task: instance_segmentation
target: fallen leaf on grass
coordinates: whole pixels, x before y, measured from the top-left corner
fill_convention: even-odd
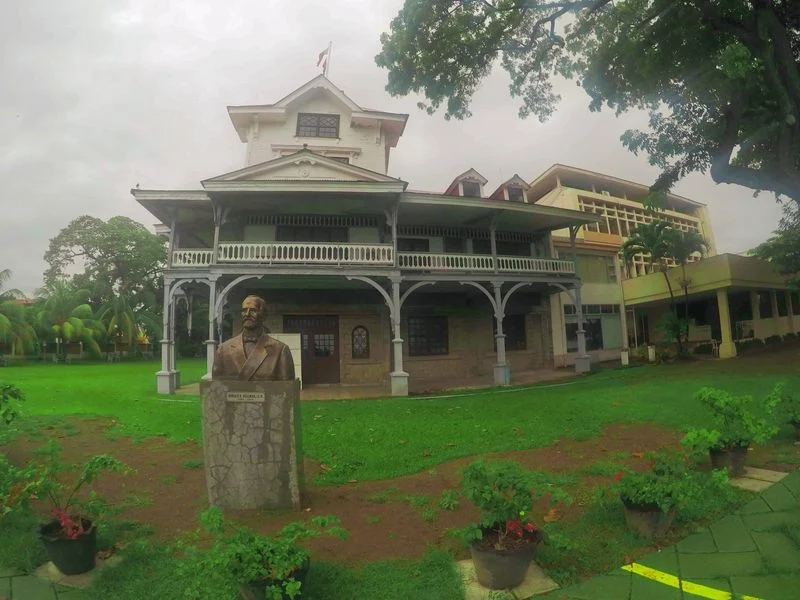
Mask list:
[[[430,457],[431,455],[431,451],[427,449],[423,451],[422,454],[423,457]]]
[[[642,458],[644,457],[644,453],[642,452],[635,452],[631,453],[631,456],[635,458]]]
[[[543,517],[543,522],[548,523],[558,521],[562,518],[562,514],[560,510],[556,508],[551,508]]]
[[[399,440],[399,444],[402,445],[406,444],[406,440]]]
[[[323,463],[322,462],[319,466],[320,471],[325,472],[329,470],[329,466]]]

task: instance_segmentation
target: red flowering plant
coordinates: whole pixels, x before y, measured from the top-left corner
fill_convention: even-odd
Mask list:
[[[495,461],[478,460],[464,468],[461,486],[462,494],[480,510],[480,521],[459,531],[459,535],[469,543],[475,543],[500,550],[537,544],[541,539],[540,527],[529,518],[534,500],[548,495],[552,502],[569,502],[570,498],[563,490],[547,481],[545,474],[527,470],[515,461]]]
[[[101,473],[108,472],[129,473],[129,467],[117,459],[107,454],[92,456],[82,465],[63,466],[52,458],[49,464],[41,470],[42,475],[37,491],[40,496],[50,501],[52,515],[59,525],[58,533],[59,537],[74,540],[87,533],[93,524],[89,517],[97,515],[105,504],[94,491],[89,491],[85,498],[80,495],[81,490],[95,481]],[[59,473],[66,470],[78,471],[77,477],[65,484],[63,477],[59,477]],[[58,454],[56,449],[52,454]]]

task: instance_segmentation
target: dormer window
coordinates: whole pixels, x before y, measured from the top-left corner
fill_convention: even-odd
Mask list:
[[[297,137],[304,137],[339,138],[339,127],[340,115],[309,113],[299,113],[297,123]]]
[[[513,186],[508,186],[506,189],[509,202],[510,201],[524,203],[524,194],[523,190],[519,187]]]
[[[481,197],[480,184],[476,182],[468,181],[461,181],[462,189],[462,195],[466,197]]]

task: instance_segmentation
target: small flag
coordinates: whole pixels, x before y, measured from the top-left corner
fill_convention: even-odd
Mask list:
[[[323,66],[324,69],[325,67],[327,62],[327,58],[329,53],[330,48],[326,48],[325,50],[320,53],[319,54],[317,66]]]

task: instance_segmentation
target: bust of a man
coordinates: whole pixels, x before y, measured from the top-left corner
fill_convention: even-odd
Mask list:
[[[216,352],[212,372],[212,378],[236,378],[242,380],[295,380],[293,359],[290,350],[286,344],[267,335],[263,322],[266,315],[266,302],[261,298],[252,294],[245,298],[241,306],[242,332],[220,345]]]

